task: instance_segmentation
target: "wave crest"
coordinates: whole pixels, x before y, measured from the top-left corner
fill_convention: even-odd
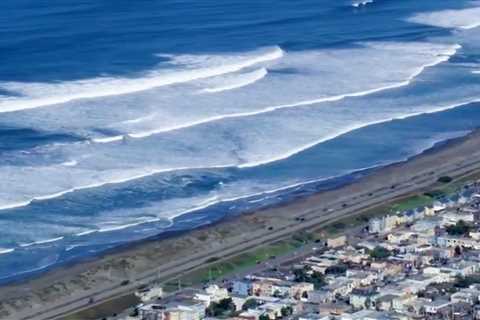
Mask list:
[[[425,13],[420,13],[408,18],[408,21],[420,24],[428,25],[445,28],[466,29],[464,30],[480,27],[480,7],[474,7],[476,8],[471,8],[456,10],[445,10],[433,12]]]
[[[0,98],[0,112],[10,112],[65,103],[76,100],[120,95],[143,91],[159,87],[194,81],[240,71],[243,69],[282,58],[285,52],[280,47],[268,48],[247,53],[227,56],[214,55],[200,56],[189,55],[169,56],[170,61],[160,69],[152,71],[139,78],[121,78],[107,77],[58,83],[42,83],[0,82],[0,89],[16,93],[20,96],[11,96],[4,98]]]

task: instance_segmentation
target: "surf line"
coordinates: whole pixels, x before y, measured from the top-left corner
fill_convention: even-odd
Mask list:
[[[215,116],[192,122],[181,125],[143,132],[133,133],[129,133],[125,135],[119,135],[111,137],[99,138],[95,138],[90,141],[96,143],[108,143],[120,141],[130,138],[139,139],[162,133],[184,129],[212,122],[216,122],[226,119],[249,117],[272,112],[279,110],[323,103],[328,102],[334,102],[349,98],[359,97],[407,86],[426,69],[437,65],[447,61],[461,48],[461,45],[455,43],[449,50],[442,54],[438,55],[437,59],[432,62],[419,67],[405,80],[389,85],[362,91],[308,100],[298,102],[294,103],[268,107],[260,110],[222,115]]]

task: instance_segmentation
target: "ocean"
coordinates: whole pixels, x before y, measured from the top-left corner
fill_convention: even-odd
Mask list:
[[[187,0],[131,1],[65,0],[61,1],[7,0],[0,1],[0,260],[0,282],[8,282],[64,264],[100,254],[106,250],[171,231],[189,230],[246,211],[277,204],[353,181],[375,168],[406,160],[443,141],[468,134],[480,124],[480,1],[446,0],[256,0]]]

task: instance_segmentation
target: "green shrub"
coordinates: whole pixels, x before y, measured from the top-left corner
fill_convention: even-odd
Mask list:
[[[453,178],[449,176],[443,176],[439,178],[438,181],[438,182],[445,183],[449,183],[454,180],[453,179]]]

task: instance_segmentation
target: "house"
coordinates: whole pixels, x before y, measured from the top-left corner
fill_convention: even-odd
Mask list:
[[[399,224],[398,217],[395,215],[386,215],[388,216],[382,216],[384,217],[370,219],[369,224],[369,232],[372,233],[381,233],[379,234],[385,233],[390,231],[394,228]]]
[[[373,300],[376,310],[381,311],[389,311],[393,309],[393,300],[399,297],[399,295],[391,294],[383,294],[385,295],[380,295],[376,296],[374,300]]]
[[[232,281],[231,286],[231,290],[234,294],[242,296],[247,296],[251,294],[252,287],[251,282],[252,281],[245,279],[241,279],[243,280],[236,280]]]
[[[243,307],[245,303],[249,298],[248,296],[232,295],[229,297],[233,300],[232,301],[236,308],[236,310],[242,310]]]
[[[454,225],[460,221],[470,222],[473,223],[474,221],[474,215],[471,213],[462,213],[451,211],[453,212],[446,212],[446,213],[442,215],[442,226],[445,226]]]
[[[364,289],[354,289],[349,296],[349,303],[353,308],[357,310],[370,308],[372,306],[372,302],[377,294],[377,292],[371,288],[368,288]]]
[[[184,301],[180,301],[178,302],[172,302],[166,305],[158,304],[149,304],[141,306],[138,309],[139,316],[141,320],[200,320],[205,318],[205,308],[204,303],[200,302],[190,301],[192,302]]]
[[[297,299],[299,299],[307,294],[307,296],[310,292],[314,291],[314,285],[311,283],[303,282],[299,282],[301,283],[292,283],[289,289],[289,297]]]
[[[262,305],[261,305],[256,308],[258,310],[263,311],[263,314],[269,316],[269,319],[274,319],[281,318],[282,316],[282,310],[285,306],[284,304],[280,303],[267,303]]]
[[[349,279],[354,280],[354,286],[357,287],[361,286],[366,287],[383,278],[380,273],[372,271],[365,270],[360,270],[348,269],[345,276]]]
[[[465,237],[461,237],[451,236],[446,235],[444,236],[440,236],[436,238],[436,242],[439,247],[460,247],[471,248],[476,250],[480,250],[480,242],[477,241],[473,239]]]
[[[308,293],[308,302],[314,304],[328,303],[334,301],[335,297],[330,291],[326,290],[315,290]]]
[[[332,282],[327,286],[324,289],[331,292],[333,296],[338,297],[345,297],[352,291],[354,287],[353,282],[352,280],[345,277],[338,277]]]
[[[447,300],[442,299],[438,299],[425,304],[425,312],[428,314],[433,315],[437,315],[442,314],[448,311],[452,303]]]
[[[217,303],[222,300],[229,298],[229,294],[227,289],[223,288],[218,287],[220,286],[215,285],[211,285],[206,288],[205,288],[204,292],[196,293],[194,297],[194,299],[198,301],[202,301],[205,305],[207,307],[213,302]]]
[[[325,316],[322,316],[316,313],[309,313],[301,315],[296,319],[301,320],[331,320],[331,318],[329,315]]]
[[[261,316],[265,314],[266,313],[262,310],[254,309],[249,309],[249,310],[241,312],[239,315],[239,317],[243,319],[254,320],[258,320],[260,317]]]
[[[392,320],[397,319],[397,318],[385,312],[381,312],[372,310],[360,310],[362,311],[355,312],[355,313],[342,315],[339,319],[342,320]]]
[[[467,290],[463,290],[455,293],[450,296],[450,301],[454,303],[461,302],[466,303],[470,305],[475,305],[478,301],[478,293],[476,292],[468,291],[468,288]]]
[[[346,245],[347,241],[347,239],[345,235],[343,235],[335,238],[331,238],[327,239],[327,247],[330,248],[338,248]]]

